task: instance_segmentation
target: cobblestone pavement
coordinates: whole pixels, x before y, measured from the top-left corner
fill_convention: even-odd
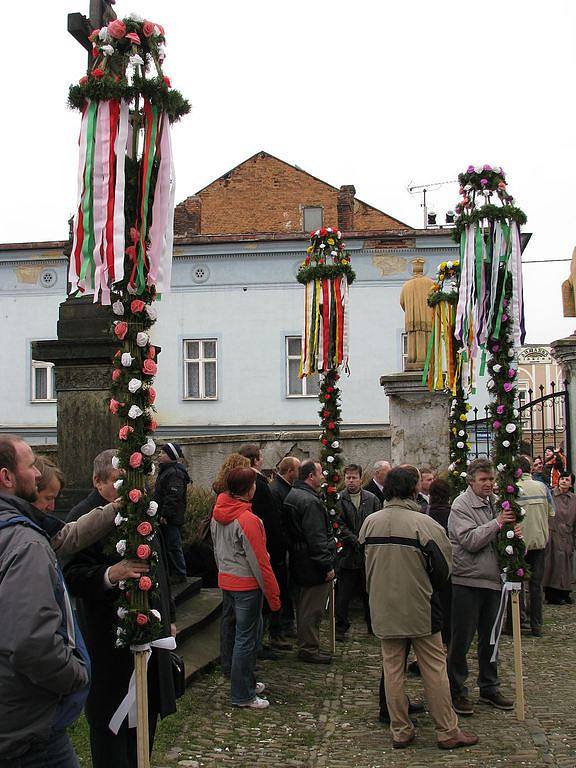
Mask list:
[[[378,723],[377,695],[380,672],[379,643],[366,634],[363,624],[357,617],[347,642],[338,644],[337,656],[330,667],[298,663],[293,652],[284,653],[280,662],[262,662],[258,677],[266,682],[271,706],[262,713],[232,708],[228,700],[228,686],[217,670],[198,679],[180,702],[179,713],[161,723],[153,759],[154,768],[195,768],[233,765],[238,767],[261,766],[316,768],[422,768],[432,766],[449,766],[453,768],[505,768],[576,767],[576,606],[546,607],[545,637],[523,637],[527,720],[519,724],[513,713],[500,712],[478,703],[475,716],[461,720],[464,727],[479,733],[480,743],[474,748],[443,752],[436,747],[433,726],[428,714],[420,715],[415,746],[405,750],[392,750],[388,727]],[[504,637],[501,644],[500,671],[503,692],[511,692],[513,683],[512,638]],[[421,681],[410,677],[407,690],[412,698],[422,698]]]

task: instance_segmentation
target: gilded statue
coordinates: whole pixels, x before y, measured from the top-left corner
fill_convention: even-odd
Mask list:
[[[419,257],[412,261],[413,269],[413,276],[403,286],[400,297],[400,304],[405,313],[405,329],[407,336],[407,356],[406,370],[423,370],[425,363],[428,344],[432,329],[433,313],[427,302],[430,291],[434,284],[433,280],[423,274],[425,261]]]

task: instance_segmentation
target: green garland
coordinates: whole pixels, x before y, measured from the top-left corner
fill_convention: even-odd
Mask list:
[[[338,519],[337,505],[340,495],[337,489],[343,478],[343,463],[340,436],[341,413],[340,406],[340,390],[337,384],[339,377],[337,370],[329,370],[321,379],[319,398],[321,406],[319,413],[322,431],[320,436],[321,450],[320,461],[325,479],[323,489],[338,551],[342,546],[339,540],[340,525]]]
[[[499,206],[492,204],[487,204],[468,212],[462,211],[456,220],[454,229],[452,231],[452,236],[455,241],[459,243],[461,235],[468,225],[485,220],[505,222],[514,221],[520,226],[524,225],[527,220],[526,214],[519,207],[508,205]]]
[[[342,275],[346,275],[348,284],[351,284],[355,279],[356,275],[350,264],[341,263],[339,264],[324,264],[305,266],[300,266],[297,276],[298,282],[305,284],[313,280],[320,279],[328,279]]]
[[[331,279],[344,274],[347,278],[348,285],[352,284],[356,276],[350,264],[350,259],[345,249],[345,245],[342,241],[342,235],[339,230],[329,227],[323,227],[310,233],[311,245],[306,249],[307,254],[298,271],[297,278],[300,283],[304,284],[317,279]]]

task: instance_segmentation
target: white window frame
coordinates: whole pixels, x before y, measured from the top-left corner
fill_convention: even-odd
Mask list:
[[[184,395],[183,400],[188,401],[214,401],[218,400],[218,339],[212,337],[208,338],[202,338],[195,337],[183,339],[183,391]],[[199,396],[195,397],[188,394],[187,389],[187,364],[192,362],[199,363]],[[205,363],[214,361],[216,369],[216,386],[215,395],[206,396],[205,391]],[[187,357],[187,345],[192,342],[199,343],[199,357],[195,358]],[[204,344],[208,342],[214,344],[215,350],[215,357],[205,357],[204,352]]]
[[[405,331],[401,335],[401,367],[402,371],[406,371],[406,365],[408,361],[408,335]]]
[[[304,377],[300,379],[301,387],[301,392],[296,394],[294,393],[290,393],[290,360],[296,360],[300,361],[301,357],[301,353],[297,355],[289,353],[289,340],[299,339],[301,347],[302,350],[302,336],[296,335],[287,335],[285,338],[285,367],[286,389],[286,397],[289,399],[318,398],[318,393],[308,393],[308,378]]]
[[[54,386],[54,373],[53,375],[54,364],[49,362],[38,361],[31,359],[31,385],[30,389],[31,393],[31,403],[53,403],[57,402],[56,394]],[[46,370],[47,385],[46,388],[47,395],[45,398],[37,397],[36,388],[36,370],[41,369]]]

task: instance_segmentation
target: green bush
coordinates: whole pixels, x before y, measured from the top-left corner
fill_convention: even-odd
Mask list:
[[[182,537],[184,549],[202,538],[206,526],[209,522],[211,513],[216,499],[215,495],[212,491],[195,485],[188,487],[187,498],[187,504],[185,516],[185,521],[182,531]]]

